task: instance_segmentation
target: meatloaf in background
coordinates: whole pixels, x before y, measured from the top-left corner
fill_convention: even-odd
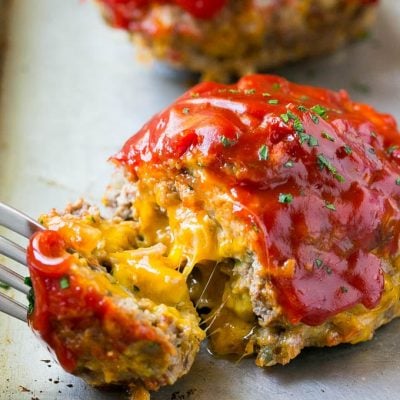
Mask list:
[[[366,105],[353,102],[344,91],[337,92],[295,84],[272,75],[248,75],[233,85],[203,83],[193,88],[143,126],[112,159],[119,171],[119,177],[109,186],[105,201],[115,215],[107,221],[91,208],[81,205],[61,214],[54,211],[42,217],[42,224],[60,234],[62,242],[32,239],[28,254],[35,300],[29,322],[53,349],[66,369],[93,384],[119,384],[154,389],[174,381],[189,369],[203,337],[193,304],[209,337],[209,347],[216,354],[256,355],[257,366],[289,363],[306,346],[332,346],[342,343],[356,343],[370,339],[377,328],[400,314],[400,275],[399,252],[400,214],[400,134],[393,118]],[[53,269],[58,262],[62,270]]]
[[[105,18],[111,26],[127,30],[132,39],[142,50],[146,49],[154,58],[164,61],[173,66],[201,73],[203,79],[224,81],[234,76],[279,66],[286,63],[332,51],[351,39],[362,37],[370,27],[374,19],[378,0],[205,0],[201,1],[179,0],[96,0],[100,7]]]

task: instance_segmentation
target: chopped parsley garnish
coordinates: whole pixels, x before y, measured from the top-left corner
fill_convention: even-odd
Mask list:
[[[327,110],[326,108],[318,104],[312,107],[311,106],[311,111],[313,111],[313,112],[321,117],[325,117],[327,112]]]
[[[386,151],[387,151],[388,154],[392,154],[393,152],[399,148],[399,146],[397,145],[393,145],[389,147],[388,147]]]
[[[313,114],[311,114],[311,118],[314,123],[315,124],[319,124],[319,117]]]
[[[288,168],[292,168],[294,165],[294,161],[290,160],[288,160],[284,165],[284,167]]]
[[[1,281],[0,282],[0,288],[3,289],[9,289],[10,287],[9,285]]]
[[[196,98],[199,97],[200,94],[196,92],[193,92],[190,94],[192,98]]]
[[[70,284],[69,279],[67,276],[62,277],[59,281],[60,287],[61,289],[65,289],[69,288]]]
[[[267,92],[263,92],[262,95],[262,96],[266,97],[270,97],[271,95],[271,94]]]
[[[352,150],[350,146],[346,145],[344,146],[344,150],[347,155],[351,155],[352,154]]]
[[[300,140],[300,144],[306,143],[311,147],[319,146],[318,145],[318,140],[312,136],[305,133],[305,130],[303,125],[299,117],[294,114],[293,114],[290,110],[285,113],[280,115],[281,119],[287,124],[291,119],[293,122],[293,127]]]
[[[304,112],[308,111],[307,110],[307,108],[305,106],[301,105],[297,107],[299,111]]]
[[[28,315],[29,315],[33,312],[35,300],[34,295],[32,283],[31,279],[29,276],[24,278],[24,284],[30,287],[30,289],[27,295],[28,303],[29,301],[28,310]]]
[[[317,268],[319,269],[323,268],[321,269],[325,270],[328,275],[332,274],[332,270],[328,265],[324,264],[322,260],[320,259],[315,259],[314,262]]]
[[[323,155],[318,153],[317,158],[317,162],[321,170],[325,168],[328,171],[332,174],[335,179],[342,183],[343,182],[345,181],[344,177],[338,173],[337,169],[333,166],[331,162]]]
[[[279,101],[278,99],[272,99],[268,100],[268,103],[272,105],[276,105],[280,102]]]
[[[329,266],[325,265],[323,267],[328,275],[332,274],[332,270]]]
[[[229,147],[234,146],[232,145],[236,144],[236,141],[234,140],[232,140],[228,138],[225,136],[221,136],[220,140],[224,147],[228,148]]]
[[[253,88],[249,89],[245,89],[244,92],[247,96],[248,95],[255,94],[256,92],[257,91]]]
[[[325,202],[325,207],[330,210],[332,211],[336,211],[336,208],[334,204],[327,202]]]
[[[319,259],[315,259],[315,265],[318,267],[316,268],[320,268],[323,264],[323,261]]]
[[[237,89],[229,89],[228,91],[230,92],[228,93],[237,94],[241,92]]]
[[[324,138],[332,142],[336,141],[335,140],[334,137],[333,137],[329,134],[327,132],[323,132],[322,131],[321,136]]]
[[[398,184],[400,187],[400,177],[398,177],[395,182],[397,186]]]
[[[262,145],[259,149],[258,154],[259,156],[259,160],[268,160],[269,154],[269,150],[268,146],[264,145]]]
[[[281,116],[280,116],[283,121],[283,122],[287,123],[289,122],[289,118],[290,119],[288,114],[281,114]]]
[[[314,147],[319,145],[318,141],[315,137],[311,136],[309,136],[308,143],[308,144],[310,147]]]
[[[348,291],[348,290],[345,286],[341,286],[340,289],[341,293],[347,293]]]
[[[281,88],[281,84],[279,83],[274,83],[272,86],[273,89],[278,90]]]
[[[279,203],[285,204],[289,204],[291,203],[293,199],[293,195],[289,193],[280,193],[278,199]]]
[[[189,114],[190,110],[188,107],[186,107],[182,109],[183,114],[187,114],[185,115]]]

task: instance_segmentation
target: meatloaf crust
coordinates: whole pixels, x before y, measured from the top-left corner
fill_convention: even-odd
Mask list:
[[[187,69],[201,74],[204,80],[214,80],[225,81],[234,76],[239,77],[247,73],[273,68],[287,63],[333,51],[348,41],[364,36],[374,21],[377,1],[353,0],[231,0],[215,12],[206,18],[197,17],[172,1],[96,0],[100,7],[105,18],[111,26],[124,29],[129,33],[133,41],[142,51],[177,68]]]

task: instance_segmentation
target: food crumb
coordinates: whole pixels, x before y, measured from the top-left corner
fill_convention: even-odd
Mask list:
[[[20,384],[19,389],[21,392],[29,392],[31,391],[27,388],[21,385]]]

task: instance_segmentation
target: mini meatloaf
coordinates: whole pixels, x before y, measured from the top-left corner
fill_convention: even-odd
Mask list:
[[[42,223],[61,238],[54,251],[45,243],[31,241],[29,252],[35,302],[30,319],[32,325],[55,351],[62,364],[70,371],[96,384],[110,383],[140,385],[150,389],[172,382],[188,370],[203,337],[194,306],[209,337],[210,350],[219,355],[235,354],[239,357],[255,354],[258,366],[286,364],[308,346],[332,346],[342,343],[356,343],[370,339],[377,328],[400,314],[400,272],[399,249],[400,215],[400,135],[393,118],[366,105],[353,102],[344,91],[337,92],[295,84],[279,77],[267,75],[248,75],[232,86],[207,82],[196,86],[142,127],[112,159],[120,173],[108,189],[105,201],[114,214],[112,220],[105,220],[85,206],[62,214],[54,212],[42,217]],[[61,264],[61,271],[53,270],[55,264]]]
[[[173,66],[201,73],[205,80],[226,80],[231,77],[279,66],[286,63],[332,51],[351,39],[362,37],[372,24],[378,0],[206,0],[200,1],[180,0],[96,0],[100,7],[105,18],[112,27],[125,29],[142,49],[147,49],[152,56]]]

